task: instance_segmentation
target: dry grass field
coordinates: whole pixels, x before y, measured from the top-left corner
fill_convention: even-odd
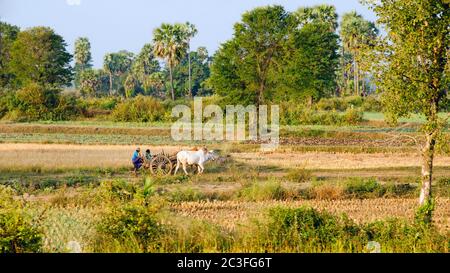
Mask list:
[[[43,169],[51,169],[55,168],[66,169],[91,168],[97,167],[104,168],[130,167],[130,157],[136,146],[126,145],[78,145],[56,144],[8,144],[2,143],[0,147],[0,169],[24,169],[32,167],[39,167]],[[236,161],[255,166],[277,166],[281,168],[288,168],[305,167],[311,169],[327,169],[346,170],[370,168],[415,167],[420,166],[420,158],[418,154],[390,154],[372,153],[368,154],[346,153],[306,152],[276,152],[266,153],[260,152],[244,153],[230,153]],[[189,149],[189,146],[144,146],[143,149],[151,149],[153,153],[164,152],[171,154],[183,149]],[[435,166],[450,166],[450,156],[436,156]]]
[[[326,211],[338,214],[345,213],[352,219],[359,223],[366,223],[389,218],[402,218],[412,221],[414,217],[414,213],[418,202],[414,199],[399,198],[391,199],[378,198],[378,199],[344,200],[313,200],[291,201],[275,201],[253,202],[225,201],[211,202],[186,202],[178,204],[172,206],[175,212],[187,217],[193,217],[198,219],[211,221],[232,230],[244,223],[251,217],[255,217],[263,212],[266,208],[281,206],[293,208],[304,206],[312,207],[320,211]],[[450,199],[446,198],[441,198],[437,200],[437,208],[435,212],[435,223],[440,230],[444,232],[450,232]]]
[[[61,125],[29,124],[2,124],[0,134],[0,183],[15,189],[15,200],[25,202],[27,211],[38,220],[43,230],[43,252],[67,252],[66,244],[70,241],[80,242],[84,251],[91,252],[226,252],[267,251],[266,241],[269,235],[260,230],[265,224],[258,223],[275,219],[269,215],[271,209],[283,214],[281,209],[314,208],[319,213],[330,213],[338,217],[344,213],[363,232],[372,229],[385,232],[378,240],[384,240],[383,252],[449,252],[446,242],[450,231],[450,154],[439,154],[435,160],[435,193],[437,200],[433,221],[436,230],[422,235],[420,243],[416,242],[414,220],[417,204],[420,169],[420,158],[411,143],[386,142],[382,133],[344,131],[340,132],[328,131],[318,132],[290,131],[291,136],[274,152],[259,152],[257,143],[215,143],[207,147],[218,150],[224,161],[208,163],[204,176],[153,177],[142,171],[137,177],[131,172],[131,155],[135,148],[151,149],[153,154],[163,152],[170,154],[202,144],[190,143],[167,145],[168,131],[164,126],[152,128],[66,124]],[[348,242],[348,234],[329,245],[316,245],[317,238],[291,246],[270,246],[268,251],[345,252],[365,252],[366,235],[359,235]],[[155,232],[163,234],[155,244],[159,249],[147,248],[142,245],[142,234],[122,238],[119,232],[130,219],[140,219],[134,224],[141,228],[148,228],[155,219],[175,233],[166,234],[154,226]],[[327,217],[296,211],[305,217]],[[409,224],[390,223],[388,219],[397,219]],[[366,226],[379,221],[385,226]],[[108,222],[106,230],[98,228]]]

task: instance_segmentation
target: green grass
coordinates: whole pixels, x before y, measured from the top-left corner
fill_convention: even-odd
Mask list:
[[[415,114],[410,114],[412,115],[408,118],[401,118],[400,117],[399,122],[413,123],[424,123],[426,120],[424,116],[423,115]],[[382,113],[376,112],[378,113],[372,112],[365,112],[364,115],[364,119],[371,121],[384,121],[385,119],[384,114]],[[440,118],[445,118],[449,116],[449,113],[439,113]],[[449,119],[448,124],[450,124],[450,120]]]

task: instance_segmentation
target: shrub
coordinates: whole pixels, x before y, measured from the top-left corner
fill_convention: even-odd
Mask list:
[[[417,187],[415,187],[410,184],[403,184],[389,183],[384,185],[383,184],[383,189],[385,197],[386,196],[390,196],[399,197],[399,196],[416,195]]]
[[[192,188],[179,188],[169,192],[168,199],[171,202],[179,203],[180,202],[193,202],[197,201],[206,200],[207,196],[203,193],[199,191]]]
[[[363,112],[359,111],[355,109],[349,109],[345,112],[344,117],[344,123],[348,125],[356,125],[361,122],[363,121]]]
[[[382,112],[382,105],[380,100],[373,96],[369,96],[365,98],[364,99],[364,100],[361,107],[362,111],[371,112]]]
[[[300,252],[317,252],[334,250],[335,251],[351,251],[358,239],[357,237],[360,233],[360,228],[354,223],[346,217],[337,217],[327,213],[317,211],[311,208],[304,207],[293,209],[278,207],[269,210],[269,222],[267,228],[267,241],[264,242],[265,247],[276,251],[285,250]]]
[[[108,181],[104,181],[100,184],[100,188],[99,189],[103,196],[107,199],[111,200],[118,199],[122,201],[129,201],[133,199],[135,195],[138,191],[135,185],[132,184],[127,182],[126,180],[118,179],[119,180]]]
[[[368,241],[375,241],[379,243],[381,247],[381,252],[414,252],[418,253],[425,252],[448,252],[448,241],[445,236],[441,235],[433,226],[425,226],[413,224],[410,224],[404,220],[394,219],[389,219],[382,221],[378,221],[361,226]]]
[[[414,224],[410,224],[404,220],[393,219],[364,224],[357,224],[344,215],[338,216],[306,207],[294,208],[277,207],[268,210],[268,218],[264,222],[256,221],[248,235],[243,236],[241,243],[247,251],[253,250],[271,252],[369,252],[368,243],[373,240],[381,245],[381,252],[448,252],[448,240],[433,227]]]
[[[357,108],[362,106],[364,99],[360,96],[349,96],[343,98],[344,102],[347,106],[344,110],[343,108],[342,111],[344,111],[350,108]]]
[[[152,97],[148,97],[140,95],[132,99],[127,100],[119,104],[113,111],[112,116],[115,121],[126,122],[150,122],[161,121],[165,119],[166,113],[164,108],[162,104],[156,99]]]
[[[100,235],[115,241],[122,243],[128,240],[135,240],[143,252],[148,252],[158,248],[158,239],[164,234],[165,230],[156,217],[155,212],[145,207],[139,205],[127,204],[125,206],[113,209],[104,215],[97,227],[97,230]]]
[[[115,97],[105,97],[103,98],[80,98],[78,101],[78,107],[83,110],[82,111],[83,116],[90,118],[95,117],[101,115],[106,115],[110,114],[112,110],[116,107],[119,102],[119,99]]]
[[[334,200],[341,199],[344,195],[344,189],[340,186],[333,184],[329,184],[321,183],[316,185],[315,185],[311,188],[311,192],[310,197],[321,200]]]
[[[12,189],[0,185],[0,253],[25,253],[30,252],[32,253],[41,251],[42,245],[42,239],[43,235],[41,230],[32,218],[27,212],[23,204],[13,199],[14,192]]]
[[[312,171],[305,168],[300,168],[296,169],[293,169],[288,172],[285,178],[290,181],[292,182],[301,183],[307,182],[311,179],[312,175]]]
[[[279,181],[271,180],[265,182],[254,182],[244,186],[241,190],[237,192],[237,198],[242,199],[246,201],[256,201],[279,200],[284,200],[288,195],[287,191],[284,189]]]
[[[174,215],[171,215],[170,222],[172,223],[170,231],[165,234],[164,238],[162,238],[163,252],[186,253],[213,253],[229,251],[232,242],[228,233],[221,227],[213,224],[207,221],[195,220],[197,219],[179,218],[173,219]]]
[[[381,196],[384,194],[383,190],[384,190],[382,186],[374,179],[373,178],[367,179],[355,178],[351,178],[344,184],[345,190],[344,188],[345,193],[353,197],[362,198],[366,198],[372,196]]]
[[[337,111],[344,111],[347,109],[348,105],[346,101],[344,99],[334,97],[336,98],[323,98],[316,104],[316,108],[317,110],[328,111],[334,110]]]

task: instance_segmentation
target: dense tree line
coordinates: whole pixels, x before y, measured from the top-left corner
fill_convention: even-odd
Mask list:
[[[91,45],[88,38],[80,37],[75,42],[73,55],[67,52],[65,40],[48,27],[36,27],[20,31],[18,27],[1,22],[1,42],[0,78],[2,89],[18,90],[31,82],[58,89],[72,85],[84,97],[119,96],[130,98],[140,94],[173,99],[218,94],[228,103],[236,102],[261,104],[268,102],[291,101],[314,101],[324,97],[349,94],[362,95],[369,93],[371,85],[364,52],[378,34],[375,25],[354,12],[343,15],[338,36],[337,30],[339,25],[336,9],[331,4],[312,7],[303,7],[294,12],[288,12],[281,6],[269,6],[257,8],[242,15],[241,21],[235,24],[233,38],[223,43],[214,56],[210,56],[204,46],[192,51],[189,43],[198,32],[195,26],[188,22],[184,24],[170,24],[164,23],[153,31],[153,39],[136,54],[125,50],[105,54],[102,68],[96,70],[92,65]]]

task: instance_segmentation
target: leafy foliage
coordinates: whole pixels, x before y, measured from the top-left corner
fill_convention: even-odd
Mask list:
[[[14,200],[14,191],[10,188],[0,185],[0,253],[26,253],[30,252],[34,253],[40,251],[42,246],[42,232],[30,216],[25,210],[24,204],[19,201]]]
[[[14,74],[16,79],[22,86],[32,82],[38,83],[42,85],[49,85],[55,87],[60,87],[69,85],[72,79],[72,71],[70,64],[72,57],[66,50],[66,44],[63,38],[51,29],[46,27],[34,27],[19,33],[11,48],[11,60],[9,64],[9,71]]]
[[[162,104],[156,99],[151,97],[146,97],[140,95],[136,97],[118,104],[112,114],[114,121],[123,121],[130,122],[128,121],[139,122],[147,122],[160,121],[164,119],[166,112]]]

